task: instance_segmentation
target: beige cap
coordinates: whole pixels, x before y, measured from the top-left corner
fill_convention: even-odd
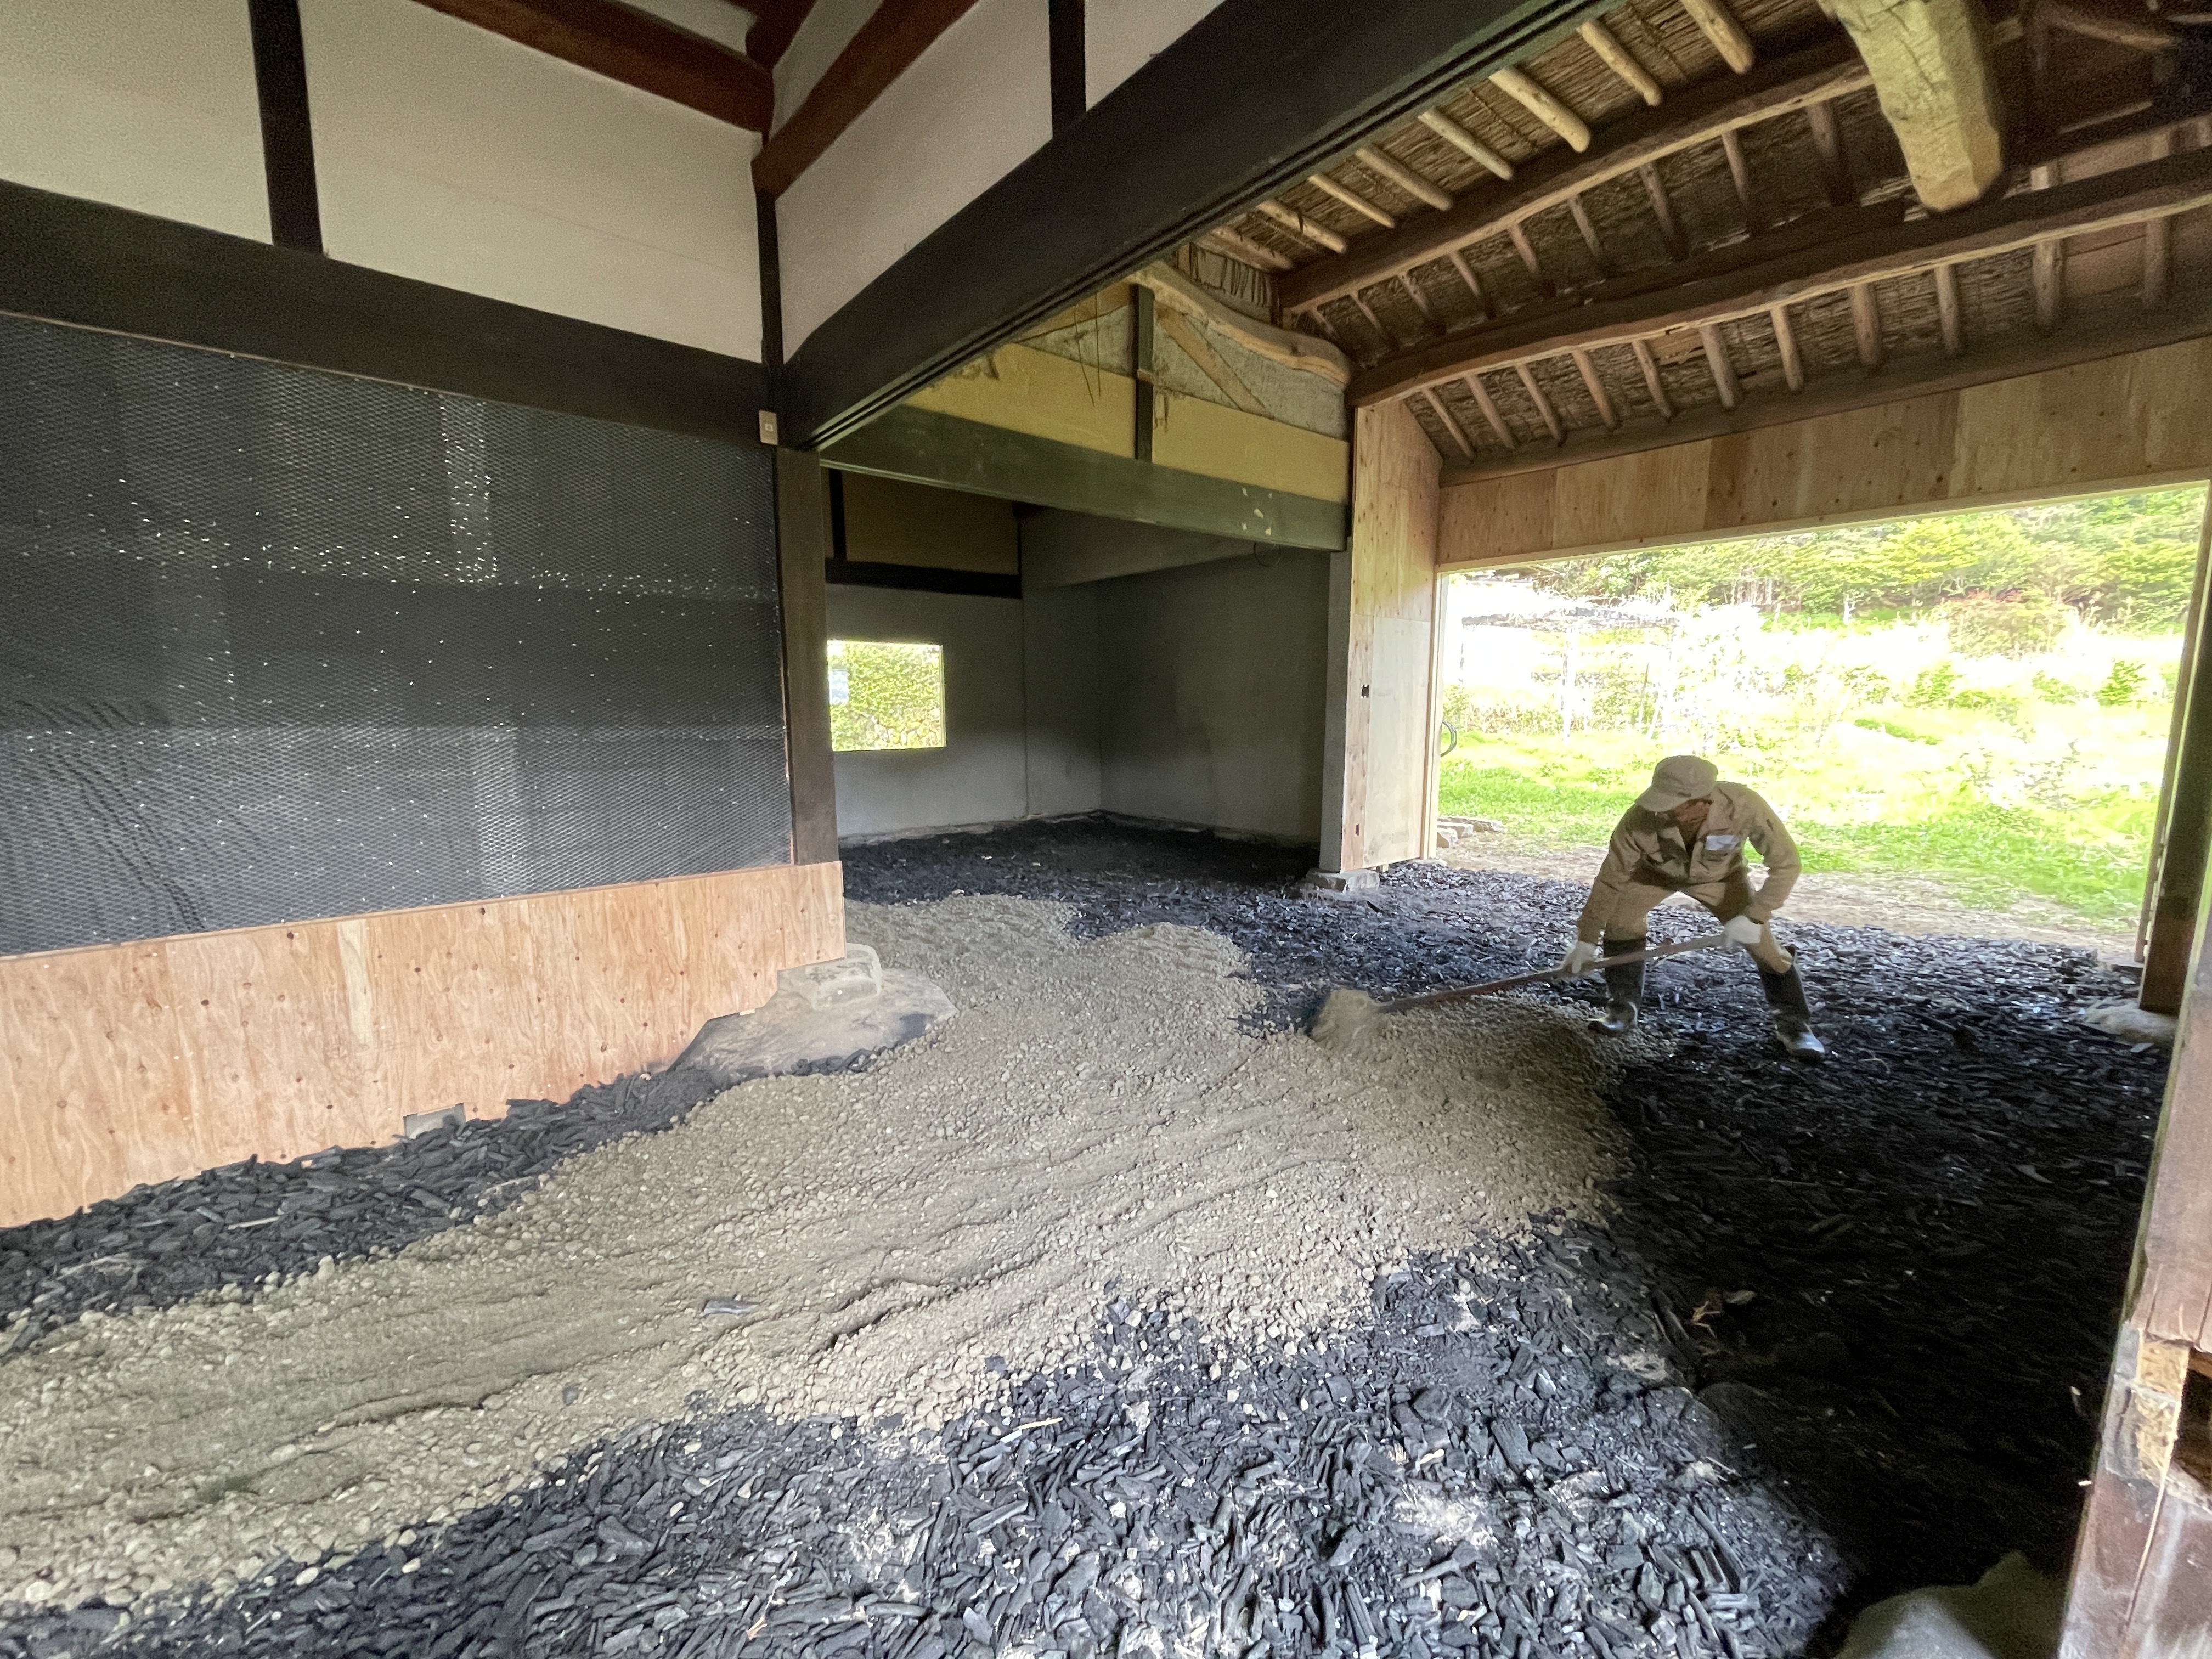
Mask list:
[[[1637,799],[1637,806],[1651,812],[1663,812],[1690,801],[1709,797],[1719,777],[1717,766],[1701,757],[1687,754],[1666,757],[1655,767],[1651,785]]]

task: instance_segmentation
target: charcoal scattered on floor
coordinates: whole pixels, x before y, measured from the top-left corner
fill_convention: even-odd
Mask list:
[[[1322,1351],[1237,1358],[1161,1308],[1116,1300],[1091,1363],[1023,1384],[1002,1411],[913,1437],[892,1424],[769,1423],[745,1413],[644,1431],[554,1470],[546,1482],[425,1539],[321,1564],[289,1563],[220,1604],[151,1613],[116,1633],[105,1650],[152,1655],[308,1651],[465,1659],[503,1654],[947,1656],[1179,1654],[1735,1656],[1795,1653],[1832,1604],[1842,1576],[1828,1542],[1744,1472],[1753,1458],[1706,1407],[1664,1377],[1667,1338],[1603,1233],[1576,1225],[1483,1261],[1425,1258],[1377,1285],[1370,1322]],[[17,1630],[16,1644],[68,1638],[57,1618]]]
[[[1790,1492],[1835,1532],[1855,1568],[1850,1607],[1917,1583],[1972,1581],[2010,1548],[2057,1567],[2073,1538],[2163,1085],[2166,1055],[2081,1027],[2081,1009],[2133,994],[2133,981],[2079,949],[2017,941],[1904,938],[1878,929],[1788,925],[1833,1061],[1820,1068],[1786,1062],[1772,1047],[1757,977],[1735,953],[1689,956],[1654,966],[1648,979],[1654,1028],[1685,1039],[1667,1059],[1631,1073],[1613,1094],[1636,1160],[1610,1231],[1650,1283],[1713,1403],[1755,1432]],[[1585,891],[1576,884],[1413,864],[1388,872],[1379,890],[1346,902],[1296,895],[1305,855],[1195,834],[1139,830],[1095,820],[851,849],[846,870],[854,893],[884,902],[965,887],[1071,902],[1088,930],[1170,920],[1218,928],[1246,950],[1255,977],[1278,988],[1267,1017],[1295,1022],[1329,982],[1400,994],[1547,965],[1564,949]],[[1656,940],[1710,931],[1703,912],[1673,904],[1654,914]],[[1598,1005],[1603,991],[1587,982],[1548,993]]]
[[[1652,970],[1653,1018],[1682,1042],[1613,1091],[1635,1163],[1605,1228],[1568,1231],[1539,1261],[1421,1271],[1383,1292],[1363,1352],[1298,1356],[1245,1379],[1139,1353],[951,1432],[953,1474],[881,1431],[730,1417],[642,1438],[415,1547],[366,1555],[125,1628],[114,1639],[149,1654],[261,1650],[452,1656],[531,1652],[965,1654],[979,1638],[1034,1633],[1031,1652],[1074,1652],[1179,1618],[1192,1646],[1268,1640],[1278,1653],[1334,1632],[1348,1652],[1371,1627],[1376,1652],[1655,1652],[1653,1598],[1686,1654],[1825,1649],[1847,1612],[1905,1583],[1971,1579],[2013,1547],[2054,1565],[2070,1539],[2130,1252],[2166,1060],[2075,1024],[2078,1010],[2132,988],[2084,952],[2026,943],[1899,939],[1877,928],[1791,927],[1833,1062],[1800,1068],[1773,1052],[1755,976],[1735,957],[1682,957]],[[1070,903],[1088,934],[1164,921],[1213,927],[1246,950],[1277,1028],[1302,1020],[1332,983],[1406,993],[1542,964],[1561,950],[1583,893],[1574,884],[1410,866],[1350,902],[1296,895],[1307,854],[1091,821],[849,849],[848,890],[878,903],[995,891]],[[1471,1492],[1492,1516],[1496,1553],[1471,1554],[1368,1506],[1383,1495],[1431,1516]],[[1469,1304],[1495,1331],[1418,1334],[1451,1318],[1413,1308],[1462,1277],[1520,1313],[1520,1325]],[[1149,1525],[1192,1583],[1117,1577],[1115,1540]],[[1625,1357],[1645,1340],[1698,1401],[1604,1361],[1551,1368],[1547,1343]],[[60,1653],[81,1638],[51,1618],[0,1631],[0,1653]],[[300,1266],[376,1235],[327,1211]],[[1419,1425],[1445,1438],[1442,1458],[1401,1469],[1389,1455]],[[101,1250],[95,1234],[30,1262],[33,1285]],[[199,1223],[161,1190],[105,1207],[165,1205],[186,1233]],[[1660,939],[1703,931],[1695,912],[1659,913]],[[331,1211],[386,1188],[364,1180],[329,1195]],[[1595,1492],[1589,1535],[1557,1532]],[[1440,1425],[1415,1402],[1448,1382]],[[1154,1409],[1140,1434],[1125,1407],[1138,1398]],[[1517,1422],[1538,1475],[1520,1476]],[[1551,994],[1594,1004],[1594,986]]]

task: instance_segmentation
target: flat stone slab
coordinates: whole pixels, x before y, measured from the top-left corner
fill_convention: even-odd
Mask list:
[[[787,985],[760,1008],[747,1013],[720,1017],[706,1023],[674,1065],[702,1071],[726,1085],[759,1077],[837,1068],[860,1057],[914,1041],[956,1011],[943,990],[920,975],[882,969],[879,990],[875,994],[836,1000],[817,1008],[798,986]]]

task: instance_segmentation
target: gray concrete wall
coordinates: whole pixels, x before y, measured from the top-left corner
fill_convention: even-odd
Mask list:
[[[1329,556],[1320,552],[1270,550],[1096,583],[1084,590],[1096,594],[1102,805],[1107,811],[1275,836],[1310,840],[1319,831]]]
[[[1092,520],[1083,527],[1086,545],[1144,574],[1030,590],[1023,601],[842,586],[828,590],[830,637],[935,642],[945,649],[947,746],[940,750],[838,754],[835,759],[840,836],[868,836],[1098,811],[1306,841],[1319,831],[1328,555],[1287,550],[1225,553],[1208,546],[1196,563],[1175,562],[1183,543],[1211,540],[1139,526],[1116,526],[1131,544],[1117,550]]]
[[[937,643],[945,648],[947,744],[944,749],[836,754],[835,763],[839,835],[851,836],[1017,819],[1027,813],[1022,600],[834,585],[828,589],[829,635],[830,638]]]

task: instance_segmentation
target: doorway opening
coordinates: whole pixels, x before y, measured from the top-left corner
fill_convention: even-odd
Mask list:
[[[2132,957],[2169,738],[2185,622],[2196,576],[2206,489],[2192,486],[1460,573],[1447,580],[1440,682],[1445,753],[1438,772],[1438,848],[1449,863],[1588,880],[1619,815],[1664,754],[1701,752],[1772,800],[1796,836],[1808,875],[1790,911],[1805,921],[1875,921],[1903,931],[2039,938]]]

